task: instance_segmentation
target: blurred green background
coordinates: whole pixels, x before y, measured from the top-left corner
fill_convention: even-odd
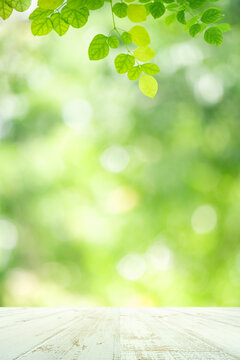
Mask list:
[[[88,26],[80,30],[72,30],[62,39],[55,34],[42,38],[33,38],[25,15],[14,15],[12,19],[0,24],[0,306],[240,306],[240,52],[239,0],[221,1],[234,31],[225,35],[224,44],[218,48],[205,44],[202,38],[192,39],[176,24],[169,28],[161,21],[149,26],[161,71],[158,77],[159,92],[155,100],[145,98],[134,83],[115,73],[113,59],[117,52],[113,49],[111,59],[97,63],[88,61],[87,50],[91,38],[98,32],[108,32],[111,27],[109,13],[104,10],[93,16]]]

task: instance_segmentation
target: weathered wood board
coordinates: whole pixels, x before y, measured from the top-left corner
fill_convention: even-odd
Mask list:
[[[0,360],[136,360],[233,360],[240,359],[240,308],[0,308]]]

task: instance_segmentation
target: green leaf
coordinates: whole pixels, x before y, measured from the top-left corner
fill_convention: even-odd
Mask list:
[[[142,70],[140,66],[135,66],[131,68],[128,72],[128,76],[129,80],[135,80],[139,79],[140,75],[141,77],[142,71]]]
[[[150,38],[150,37],[147,31],[144,27],[137,25],[133,27],[129,32],[131,35],[133,43],[138,46],[145,46],[149,45],[151,41]]]
[[[190,8],[195,9],[197,9],[203,6],[204,4],[205,6],[206,0],[189,0],[189,4]]]
[[[156,80],[152,76],[148,75],[144,75],[140,78],[139,83],[139,87],[142,93],[147,96],[153,98],[154,98],[158,90],[158,84]]]
[[[93,39],[90,44],[88,52],[89,58],[91,60],[100,60],[108,56],[109,52],[108,38],[104,35],[100,34],[97,34]]]
[[[111,48],[118,48],[120,44],[119,39],[115,36],[110,36],[108,39],[108,43]]]
[[[31,30],[34,36],[41,36],[49,34],[52,30],[53,26],[51,20],[48,18],[40,18],[35,20],[34,20],[31,25]]]
[[[102,0],[87,0],[87,3],[86,3],[89,10],[95,10],[99,9],[104,5],[104,1]]]
[[[127,11],[128,5],[122,2],[122,3],[119,2],[117,3],[113,6],[113,10],[114,14],[120,18],[123,18],[127,16]]]
[[[78,10],[86,6],[87,6],[87,0],[68,0],[67,2],[67,6],[72,9]]]
[[[205,10],[201,18],[201,21],[206,24],[216,23],[217,22],[221,20],[223,16],[222,14],[222,10],[217,8],[210,8],[206,10]]]
[[[29,18],[30,20],[34,20],[42,17],[46,17],[52,14],[52,10],[44,9],[38,7],[30,14]]]
[[[31,0],[9,0],[7,1],[9,5],[10,6],[16,10],[20,12],[24,12],[25,11],[29,8],[31,4]]]
[[[159,73],[160,71],[159,67],[155,64],[151,63],[147,63],[142,65],[141,64],[141,68],[144,73],[150,75],[154,75]]]
[[[136,23],[145,21],[147,17],[147,13],[146,9],[144,5],[135,4],[131,4],[128,6],[127,13],[128,17],[132,22],[136,22]]]
[[[115,63],[114,61],[115,67],[118,73],[122,74],[126,73],[133,67],[135,63],[135,59],[133,56],[126,54],[119,54],[115,59]]]
[[[212,27],[208,29],[207,29],[204,35],[204,38],[207,43],[211,44],[215,44],[217,46],[221,45],[223,41],[223,35],[221,30],[217,27]]]
[[[149,7],[150,12],[154,19],[160,18],[165,12],[165,7],[163,3],[161,2],[153,2],[155,3],[151,3]]]
[[[128,32],[123,32],[121,36],[121,38],[123,42],[123,43],[127,45],[132,43],[132,37],[130,33]]]
[[[4,0],[1,0],[0,3],[0,18],[1,16],[3,20],[7,20],[5,19],[9,18],[13,11],[13,8],[8,5]]]
[[[135,58],[140,61],[143,62],[149,61],[150,60],[155,56],[155,52],[154,51],[151,47],[147,46],[143,47],[138,47],[133,53]]]
[[[87,23],[89,15],[89,10],[85,7],[82,8],[78,10],[70,8],[71,7],[66,6],[62,9],[61,13],[62,17],[66,23],[67,23],[73,27],[76,28],[80,28],[84,26]]]
[[[222,23],[215,26],[220,29],[222,32],[226,32],[231,31],[231,27],[230,24],[226,23]]]
[[[69,28],[69,24],[67,24],[59,13],[56,13],[52,15],[50,19],[51,19],[53,25],[53,29],[58,33],[58,35],[62,36],[67,33],[67,32]]]
[[[201,32],[201,25],[199,24],[195,24],[191,26],[189,30],[190,35],[193,37],[194,37],[199,33]]]
[[[62,4],[64,0],[38,0],[38,5],[40,8],[53,10],[57,8],[61,5],[62,5]]]
[[[178,22],[183,23],[181,24],[186,24],[185,13],[185,11],[183,10],[179,11],[177,13],[177,18]]]
[[[165,22],[167,26],[170,26],[176,19],[176,14],[174,13],[169,15],[165,18]]]

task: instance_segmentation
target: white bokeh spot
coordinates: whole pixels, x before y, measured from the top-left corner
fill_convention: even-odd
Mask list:
[[[203,75],[197,80],[196,81],[194,85],[194,89],[196,98],[201,102],[207,105],[214,105],[219,102],[222,98],[224,93],[224,89],[223,84],[220,78],[215,75],[208,73],[207,73]]]
[[[124,170],[127,166],[129,162],[129,155],[127,151],[127,150],[120,146],[112,146],[110,147],[104,151],[100,158],[101,165],[102,165],[104,169],[110,172],[114,173],[118,173]]]
[[[117,265],[117,270],[121,277],[122,277],[127,280],[131,281],[135,281],[139,279],[144,275],[146,268],[146,263],[143,256],[142,256],[138,254],[131,253],[133,254],[128,254],[120,260],[118,264]]]
[[[206,234],[210,232],[216,227],[217,223],[217,215],[215,210],[212,206],[208,205],[204,205],[197,208],[192,215],[191,220],[192,227],[194,231],[198,234]]]
[[[18,240],[18,232],[14,224],[9,221],[5,219],[0,219],[0,248],[7,250],[11,250],[16,247]]]
[[[86,100],[84,99],[79,98],[70,101],[64,106],[63,113],[63,119],[65,124],[72,129],[78,132],[85,132],[89,126],[91,121],[93,112],[91,104]]]

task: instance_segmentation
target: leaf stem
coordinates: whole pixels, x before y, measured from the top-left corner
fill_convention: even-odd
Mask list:
[[[111,9],[112,16],[113,26],[114,30],[118,31],[116,25],[114,14],[113,9],[113,1],[112,0],[110,1]]]
[[[113,29],[118,35],[120,38],[121,40],[121,35],[116,25],[115,16],[114,17],[113,6],[113,0],[110,0],[111,10],[112,15]],[[130,53],[132,56],[132,52],[124,42],[124,45],[128,53]]]

